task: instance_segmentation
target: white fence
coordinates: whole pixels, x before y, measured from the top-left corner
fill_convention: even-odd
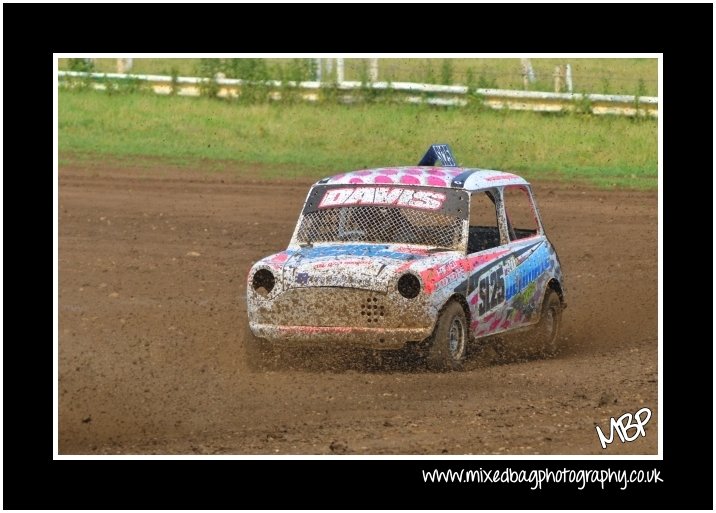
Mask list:
[[[339,90],[347,93],[341,99],[349,102],[353,100],[350,91],[371,88],[377,90],[391,90],[403,94],[402,99],[407,102],[449,106],[464,106],[469,102],[463,97],[469,93],[477,96],[484,106],[497,109],[527,110],[544,112],[589,111],[594,114],[602,114],[658,117],[658,97],[618,95],[543,92],[476,88],[469,92],[468,86],[427,84],[407,82],[377,82],[365,83],[354,81],[343,81],[333,84],[312,81],[298,82],[287,82],[285,86],[305,90],[303,96],[306,100],[317,101],[321,88],[333,85]],[[72,79],[89,80],[95,89],[106,89],[106,81],[136,80],[147,83],[156,94],[176,94],[182,96],[201,96],[202,86],[211,83],[211,79],[192,77],[175,77],[160,75],[134,75],[130,74],[59,71],[60,84],[69,85]],[[247,83],[240,79],[215,78],[213,81],[218,90],[217,95],[221,97],[238,97],[241,93],[241,87]],[[271,92],[271,98],[279,100],[282,83],[278,81],[268,81],[264,84],[276,90]],[[409,93],[419,93],[418,97]]]

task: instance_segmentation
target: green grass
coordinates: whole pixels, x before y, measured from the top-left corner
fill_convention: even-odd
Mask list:
[[[449,142],[459,162],[465,165],[516,171],[532,179],[542,177],[589,181],[598,185],[655,188],[657,181],[657,124],[655,120],[634,120],[626,118],[577,115],[548,115],[529,112],[431,108],[426,106],[377,104],[348,106],[335,104],[247,105],[205,98],[162,97],[150,94],[109,95],[101,92],[59,90],[59,147],[61,163],[76,159],[96,160],[110,158],[131,162],[159,158],[174,165],[199,166],[203,169],[214,170],[258,164],[267,177],[304,177],[317,178],[346,170],[367,167],[416,163],[431,143]]]
[[[553,91],[553,73],[556,65],[571,64],[573,71],[574,92],[620,94],[637,94],[641,80],[644,88],[641,93],[652,96],[658,95],[657,60],[644,58],[550,58],[546,59],[530,59],[538,81],[529,88],[533,90]],[[472,74],[475,85],[512,89],[523,89],[520,60],[515,58],[471,59],[457,58],[450,60],[452,71],[452,83],[465,85],[468,81],[468,73]],[[398,59],[382,58],[379,63],[379,80],[443,83],[443,66],[445,59],[405,58]],[[197,74],[199,58],[149,58],[134,60],[132,73],[170,75],[173,68],[182,76],[193,76]],[[350,80],[359,80],[366,73],[367,59],[345,59],[345,79]],[[117,59],[96,59],[96,71],[105,72],[117,72]],[[285,66],[290,59],[267,59],[268,67]],[[69,59],[59,59],[59,69],[69,69]],[[335,76],[335,67],[331,76]]]

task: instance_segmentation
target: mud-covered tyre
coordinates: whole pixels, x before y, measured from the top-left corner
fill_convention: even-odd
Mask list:
[[[560,350],[559,338],[561,326],[562,314],[562,306],[558,295],[555,291],[548,289],[543,300],[541,316],[534,330],[535,345],[537,350],[544,356],[549,357],[555,356]]]
[[[461,369],[467,353],[468,337],[468,327],[465,313],[461,305],[456,302],[449,302],[441,313],[429,342],[428,352],[426,362],[429,370],[443,372]]]
[[[272,346],[268,341],[255,336],[247,325],[243,338],[244,360],[247,368],[252,371],[262,371],[268,369],[275,356]]]

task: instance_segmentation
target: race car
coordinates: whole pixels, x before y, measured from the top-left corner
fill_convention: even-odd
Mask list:
[[[349,347],[411,351],[421,356],[430,370],[441,371],[461,369],[470,347],[493,336],[529,332],[532,347],[545,355],[556,355],[565,300],[565,288],[559,259],[544,230],[529,182],[510,172],[458,166],[448,144],[434,144],[417,165],[357,170],[324,178],[311,187],[287,249],[256,262],[248,272],[247,295],[248,328],[244,346],[254,366],[268,355],[292,346]]]

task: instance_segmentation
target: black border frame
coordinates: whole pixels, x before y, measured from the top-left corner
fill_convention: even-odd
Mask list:
[[[682,324],[699,327],[704,317],[695,287],[703,288],[696,273],[683,275],[685,254],[693,255],[680,236],[699,216],[702,203],[695,201],[683,209],[684,196],[676,197],[687,174],[700,181],[709,160],[701,158],[702,148],[712,149],[712,129],[697,126],[705,106],[701,97],[712,92],[712,75],[704,72],[706,59],[712,64],[713,6],[580,4],[438,5],[317,4],[120,5],[129,27],[107,22],[119,5],[3,5],[4,25],[5,174],[4,228],[20,251],[5,251],[9,279],[5,307],[8,321],[4,346],[3,507],[10,509],[301,509],[305,508],[456,509],[591,509],[616,507],[620,509],[712,509],[713,476],[703,471],[713,419],[687,407],[712,403],[712,345],[688,338]],[[173,52],[285,51],[365,52],[369,51],[418,52],[520,52],[655,52],[664,54],[664,102],[660,107],[664,122],[664,284],[664,375],[664,461],[605,460],[601,461],[475,461],[481,468],[579,468],[660,469],[664,483],[652,486],[631,486],[626,490],[553,486],[534,493],[525,485],[472,486],[422,483],[421,468],[466,468],[469,462],[408,460],[388,461],[52,461],[52,352],[43,331],[24,320],[37,302],[37,290],[47,258],[40,250],[44,202],[27,199],[28,172],[44,172],[52,166],[52,52],[166,51]],[[317,16],[346,22],[311,31]],[[291,26],[271,25],[277,8],[283,10]],[[397,32],[418,34],[414,37],[373,37]],[[631,23],[610,23],[609,12]],[[273,493],[261,492],[269,479]],[[27,156],[35,156],[35,164],[27,166]],[[689,265],[700,266],[701,254]],[[282,37],[266,37],[269,30]],[[34,215],[38,223],[24,222]]]

